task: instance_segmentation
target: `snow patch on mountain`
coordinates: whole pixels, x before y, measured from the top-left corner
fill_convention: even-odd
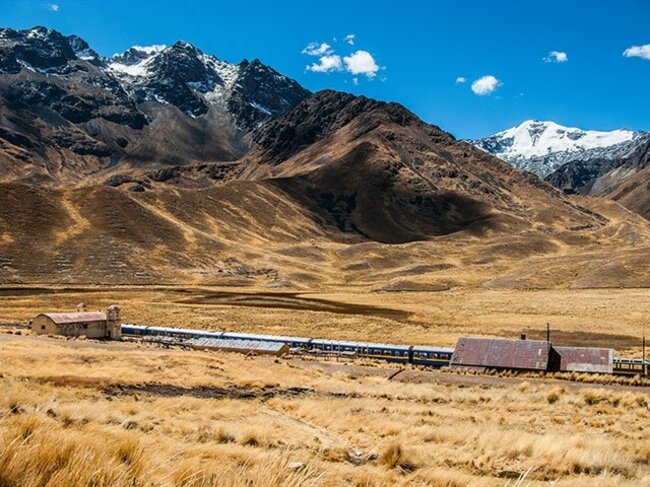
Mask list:
[[[507,161],[516,167],[545,177],[561,166],[570,161],[617,157],[638,137],[639,132],[623,129],[607,131],[584,130],[577,128],[563,126],[551,121],[542,121],[528,120],[517,126],[503,131],[489,137],[472,141],[475,146]]]
[[[529,120],[516,127],[497,133],[496,137],[504,139],[512,139],[513,143],[507,147],[503,154],[507,157],[528,157],[541,156],[556,152],[577,152],[597,148],[607,147],[631,140],[634,135],[634,131],[624,130],[605,131],[583,130],[577,128],[565,127],[550,121],[544,122]]]
[[[113,62],[108,64],[108,68],[112,73],[118,77],[121,77],[125,75],[131,77],[144,77],[148,75],[149,71],[147,67],[151,61],[151,57],[143,60],[138,63],[132,64],[126,64],[118,62]]]

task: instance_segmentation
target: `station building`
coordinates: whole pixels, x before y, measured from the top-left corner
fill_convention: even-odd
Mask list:
[[[31,329],[33,334],[40,335],[44,334],[71,337],[77,337],[84,336],[88,338],[121,340],[121,327],[120,308],[114,304],[102,311],[88,312],[84,303],[77,306],[77,312],[67,313],[42,313],[31,319]]]

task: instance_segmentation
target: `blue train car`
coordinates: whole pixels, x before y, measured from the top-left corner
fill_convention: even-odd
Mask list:
[[[121,324],[121,332],[123,336],[134,337],[141,337],[145,335],[146,327],[138,325],[128,324]]]
[[[334,352],[353,353],[361,357],[371,358],[385,360],[392,362],[408,363],[410,355],[410,347],[411,346],[362,342],[315,339],[311,340],[311,348],[329,352]]]
[[[454,351],[453,348],[418,346],[414,346],[412,349],[412,355],[411,362],[415,365],[420,365],[438,367],[448,366]]]

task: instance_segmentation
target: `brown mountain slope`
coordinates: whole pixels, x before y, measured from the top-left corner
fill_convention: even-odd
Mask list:
[[[605,219],[582,208],[536,177],[518,171],[502,161],[452,137],[438,128],[424,123],[403,107],[329,91],[314,94],[283,116],[265,125],[256,135],[257,148],[252,157],[255,163],[244,166],[243,176],[251,179],[272,178],[296,199],[301,199],[312,212],[327,215],[342,231],[355,231],[369,239],[390,243],[398,243],[466,230],[476,233],[516,231],[534,227],[553,229],[603,225]]]
[[[650,166],[628,177],[623,181],[607,192],[608,196],[641,215],[650,221]]]
[[[626,164],[611,171],[600,178],[597,182],[597,194],[611,198],[619,202],[628,208],[640,214],[650,221],[650,141],[642,148],[643,153],[637,157],[635,164]]]
[[[606,197],[612,198],[632,210],[650,219],[650,195],[648,182],[650,175],[650,136],[645,134],[636,139],[622,152],[615,157],[596,159],[577,160],[565,164],[547,177],[547,181],[566,192]]]
[[[607,217],[607,223],[596,227],[555,230],[547,227],[483,232],[480,236],[471,228],[396,245],[370,239],[357,232],[341,232],[336,225],[303,205],[303,199],[294,199],[278,182],[236,181],[225,185],[201,189],[167,189],[136,194],[106,187],[86,187],[74,190],[42,189],[16,184],[0,184],[0,283],[82,284],[161,284],[186,283],[304,288],[359,287],[363,289],[389,287],[406,281],[410,285],[461,287],[481,285],[500,288],[648,286],[650,229],[642,220],[613,203],[589,199],[582,201]]]
[[[231,166],[186,165],[157,176],[132,169],[133,176],[142,178],[141,192],[125,191],[132,183],[110,187],[91,183],[73,190],[5,182],[0,189],[0,283],[190,283],[311,288],[354,286],[377,289],[412,286],[567,287],[648,286],[650,229],[646,221],[612,203],[590,198],[570,199],[537,178],[527,175],[423,122],[402,107],[332,92],[321,92],[255,132],[255,151]]]

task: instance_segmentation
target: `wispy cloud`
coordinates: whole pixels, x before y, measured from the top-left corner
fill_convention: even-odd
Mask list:
[[[547,56],[543,58],[544,62],[549,63],[563,63],[568,61],[568,56],[566,52],[558,51],[553,50],[549,52]]]
[[[320,56],[332,53],[333,51],[330,45],[324,42],[320,44],[314,42],[310,42],[301,52],[308,55],[313,56]]]
[[[460,76],[456,78],[455,83],[458,84],[462,84],[467,82],[466,78],[462,76]]]
[[[344,40],[350,45],[354,45],[356,35],[353,33],[345,36]]]
[[[491,75],[486,75],[474,81],[471,86],[471,89],[476,95],[481,96],[487,95],[493,93],[498,87],[502,85],[502,82],[495,77]]]
[[[650,60],[650,44],[647,44],[639,46],[632,46],[628,48],[623,52],[623,56],[628,57],[639,57],[643,59]]]
[[[343,65],[340,56],[335,54],[330,55],[325,55],[320,57],[318,63],[314,63],[310,65],[306,66],[306,70],[313,72],[320,73],[325,73],[334,71],[338,71],[342,70]]]
[[[379,70],[379,68],[373,56],[368,52],[363,50],[359,50],[354,53],[343,58],[347,71],[355,75],[361,74],[365,75],[369,78],[374,78]]]
[[[53,12],[58,12],[60,8],[60,7],[58,4],[54,3],[48,3],[45,5],[47,9],[51,10]]]

